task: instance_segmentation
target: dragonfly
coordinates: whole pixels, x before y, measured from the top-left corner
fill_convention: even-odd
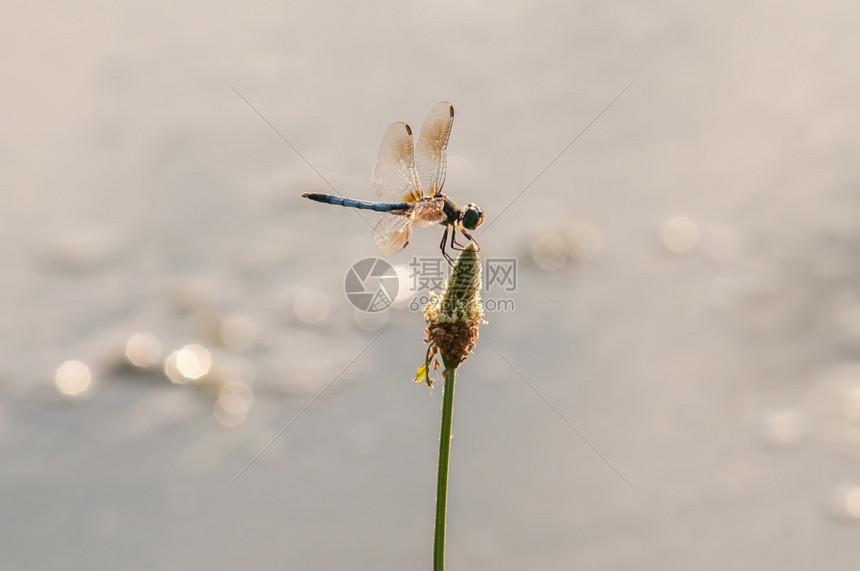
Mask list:
[[[413,226],[426,227],[441,225],[445,227],[440,246],[443,255],[450,265],[454,263],[447,250],[449,235],[451,250],[462,250],[465,246],[457,241],[457,233],[478,245],[470,233],[483,224],[484,214],[474,202],[461,207],[442,192],[446,174],[447,160],[446,152],[454,118],[454,108],[448,101],[441,101],[433,107],[425,120],[418,138],[417,149],[413,147],[412,129],[404,122],[393,122],[386,131],[381,144],[373,178],[375,191],[380,201],[368,201],[321,193],[305,193],[301,196],[318,202],[380,212],[382,216],[371,233],[377,246],[385,255],[391,255],[405,248],[411,240]]]

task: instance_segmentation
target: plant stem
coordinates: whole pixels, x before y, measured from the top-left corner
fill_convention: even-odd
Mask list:
[[[456,367],[452,367],[446,370],[444,383],[438,470],[434,543],[434,571],[444,571],[444,562],[446,523],[447,490],[452,423]]]

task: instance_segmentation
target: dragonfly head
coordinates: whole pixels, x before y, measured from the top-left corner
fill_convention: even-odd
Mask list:
[[[465,229],[470,231],[474,230],[483,223],[484,215],[480,208],[475,203],[469,203],[463,211],[461,224]]]

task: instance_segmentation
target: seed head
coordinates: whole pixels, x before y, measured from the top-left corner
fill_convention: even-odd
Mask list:
[[[423,309],[424,318],[428,326],[425,330],[428,349],[425,362],[418,370],[415,381],[424,381],[431,386],[433,381],[429,375],[431,364],[434,371],[438,366],[438,362],[434,362],[436,355],[440,353],[446,369],[456,368],[463,362],[474,348],[479,335],[478,330],[483,320],[484,312],[480,296],[481,278],[480,263],[474,243],[470,243],[461,252],[448,279],[444,284],[442,295],[430,292],[430,300]]]

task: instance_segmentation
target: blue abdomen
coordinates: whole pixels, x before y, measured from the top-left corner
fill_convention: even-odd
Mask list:
[[[386,203],[351,199],[333,195],[321,193],[304,193],[302,196],[315,201],[355,208],[384,212],[399,211],[411,209],[411,204],[405,202],[397,203]]]

